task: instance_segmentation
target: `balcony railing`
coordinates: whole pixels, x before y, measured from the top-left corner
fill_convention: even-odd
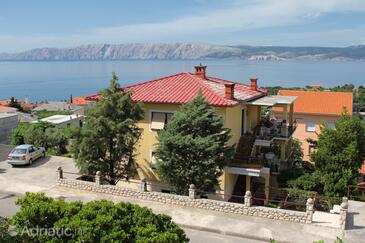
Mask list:
[[[228,165],[232,167],[247,168],[259,169],[262,168],[263,166],[267,166],[267,162],[265,158],[255,157],[253,157],[249,156],[251,157],[236,158]]]
[[[262,120],[261,124],[267,123],[264,125],[260,125],[256,126],[254,132],[257,139],[265,140],[282,139],[286,139],[290,138],[295,131],[297,127],[297,121],[295,120],[291,126],[290,124],[290,126],[283,122],[269,121],[271,122],[263,122]]]

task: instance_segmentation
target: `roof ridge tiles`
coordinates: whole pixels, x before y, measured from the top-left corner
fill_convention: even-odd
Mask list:
[[[180,73],[172,74],[167,76],[161,77],[154,79],[141,82],[130,85],[123,87],[121,88],[123,89],[127,89],[129,88],[138,86],[143,85],[145,84],[154,82],[169,78],[181,75],[182,74],[188,74],[188,72],[178,72]]]

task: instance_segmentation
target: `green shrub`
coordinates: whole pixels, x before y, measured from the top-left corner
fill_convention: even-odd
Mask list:
[[[45,230],[41,234],[31,235],[21,234],[22,238],[22,242],[149,242],[153,243],[184,242],[189,241],[183,230],[173,222],[169,216],[163,215],[155,215],[150,209],[127,203],[115,203],[106,200],[92,201],[84,204],[79,201],[67,203],[62,200],[57,200],[47,197],[41,193],[27,193],[25,197],[18,199],[17,204],[22,208],[12,217],[12,222],[18,232],[22,232],[24,228],[33,229],[31,228],[49,229],[47,230],[55,229],[64,230],[68,229],[72,234],[64,235],[66,234],[53,235],[47,234]]]

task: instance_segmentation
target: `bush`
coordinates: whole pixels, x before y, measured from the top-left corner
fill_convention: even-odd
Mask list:
[[[287,182],[292,181],[300,177],[305,174],[310,174],[314,172],[314,165],[309,162],[305,161],[296,161],[296,162],[292,167],[285,170],[281,171],[279,176],[278,177],[278,182],[280,187],[292,187]]]
[[[71,136],[73,127],[56,127],[50,123],[41,122],[32,124],[28,123],[21,123],[17,128],[13,130],[12,137],[12,144],[16,145],[25,144],[32,144],[36,146],[45,148],[49,154],[54,155],[62,155],[68,153],[67,147],[69,139]]]
[[[320,193],[322,190],[322,186],[320,180],[320,175],[317,173],[306,173],[294,180],[291,180],[287,182],[288,186],[292,188],[309,191],[315,191]]]
[[[9,219],[2,217],[0,217],[0,242],[12,242],[12,238],[9,233],[10,221]],[[13,242],[15,242],[14,240]]]
[[[67,203],[62,200],[57,200],[47,197],[41,193],[27,193],[25,197],[18,199],[17,204],[22,207],[14,216],[12,221],[18,232],[22,232],[24,228],[33,229],[31,228],[48,229],[48,232],[53,229],[62,230],[67,230],[73,234],[55,235],[46,234],[47,230],[45,230],[39,234],[30,236],[22,234],[23,242],[152,242],[150,243],[159,242],[187,242],[188,240],[183,230],[173,222],[169,216],[163,215],[155,215],[150,209],[127,203],[120,202],[115,204],[108,200],[92,201],[84,204],[80,201]]]

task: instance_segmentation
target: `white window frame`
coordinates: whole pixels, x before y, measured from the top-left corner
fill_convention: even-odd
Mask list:
[[[312,122],[306,122],[305,126],[306,132],[316,132],[316,123]],[[309,130],[309,128],[308,124],[313,124],[314,129],[313,130]]]
[[[166,113],[172,113],[174,115],[176,114],[176,110],[149,110],[149,119],[148,117],[149,125],[149,131],[152,132],[156,132],[159,130],[153,130],[151,129],[152,119],[152,114],[153,112]]]

